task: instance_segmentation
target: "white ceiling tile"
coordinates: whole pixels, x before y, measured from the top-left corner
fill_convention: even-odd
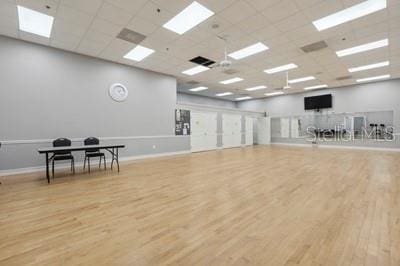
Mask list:
[[[60,33],[56,32],[51,37],[50,45],[57,48],[70,51],[74,51],[78,46],[80,42],[81,39],[75,35],[66,33],[58,34]]]
[[[136,46],[135,45],[120,39],[115,38],[108,44],[106,48],[104,48],[101,52],[100,57],[108,60],[117,61],[117,62],[126,54],[132,49]]]
[[[108,43],[105,43],[94,41],[88,39],[84,39],[80,42],[79,46],[76,51],[79,53],[80,53],[91,56],[99,56],[100,53],[107,47]]]
[[[265,26],[265,25],[268,20],[262,15],[260,14],[256,14],[254,15],[249,17],[243,20],[239,23],[237,23],[237,27],[239,27],[242,31],[247,33],[250,34],[254,32],[256,32],[266,27]]]
[[[158,12],[158,6],[153,3],[154,2],[148,1],[140,10],[136,15],[137,16],[145,20],[149,20],[153,23],[159,26],[163,25],[171,19],[175,15],[170,12],[166,10],[162,10],[161,12]]]
[[[274,23],[286,18],[298,12],[299,10],[296,4],[293,0],[283,0],[278,2],[278,3],[263,10],[262,13],[268,20],[269,21]]]
[[[61,5],[62,4],[71,7],[78,10],[83,11],[90,14],[96,14],[103,3],[103,0],[59,0]]]
[[[289,17],[282,20],[274,24],[279,30],[283,32],[287,32],[301,27],[307,24],[309,24],[307,17],[300,12],[299,12],[295,14],[294,14]]]
[[[123,27],[109,22],[106,20],[98,18],[96,18],[92,23],[90,29],[88,30],[94,30],[101,33],[112,36],[112,37],[116,37],[120,32],[123,28]]]
[[[135,31],[144,35],[147,36],[151,35],[153,32],[159,28],[159,26],[151,22],[151,20],[147,20],[137,16],[133,18],[126,27],[131,30]]]
[[[218,13],[227,8],[235,2],[237,0],[217,0],[219,1],[213,0],[199,0],[198,2],[205,6],[209,9],[215,13]]]
[[[54,23],[57,23],[58,20],[63,20],[64,22],[82,26],[83,27],[88,27],[94,19],[94,15],[89,14],[70,7],[66,5],[60,5],[57,11],[57,16]]]
[[[233,24],[237,23],[247,18],[256,14],[256,10],[251,6],[245,2],[243,1],[237,1],[230,6],[219,13],[219,16]]]
[[[115,6],[107,2],[106,1],[100,9],[97,15],[98,17],[109,21],[110,22],[114,24],[123,26],[127,25],[134,15],[121,8]]]
[[[17,8],[14,1],[14,3],[12,2],[6,1],[2,0],[4,1],[0,1],[0,17],[4,18],[13,19],[18,19]]]
[[[56,33],[63,34],[61,33],[71,34],[76,36],[81,37],[86,33],[88,29],[90,24],[79,24],[59,18],[54,21],[53,29],[53,33],[58,32]]]
[[[132,14],[136,14],[144,5],[148,0],[104,0],[107,2],[128,12]]]

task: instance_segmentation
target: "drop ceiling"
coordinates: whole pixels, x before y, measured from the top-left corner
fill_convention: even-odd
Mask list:
[[[311,22],[365,1],[359,0],[196,0],[216,14],[181,36],[167,29],[162,26],[194,1],[187,0],[14,0],[0,0],[0,34],[73,52],[167,74],[178,78],[178,91],[219,98],[215,94],[229,92],[234,94],[222,98],[230,100],[248,95],[254,98],[260,98],[286,85],[286,73],[282,72],[269,75],[264,70],[291,63],[298,65],[297,69],[289,70],[290,80],[314,75],[315,80],[294,84],[284,93],[296,93],[308,87],[326,84],[330,87],[337,87],[355,84],[357,79],[390,74],[392,79],[400,77],[400,0],[387,0],[387,8],[369,15],[323,31],[318,31]],[[219,62],[224,59],[224,49],[227,45],[228,54],[259,42],[264,44],[270,49],[240,60],[231,59],[233,64],[230,72],[216,68],[191,76],[183,75],[183,71],[198,66],[188,60],[200,56]],[[19,31],[17,4],[55,17],[50,39]],[[137,45],[116,37],[125,28],[146,36],[140,45],[156,51],[140,62],[134,62],[123,57]],[[339,58],[335,52],[344,49],[387,38],[389,39],[390,46],[358,54]],[[390,66],[351,73],[351,78],[343,79],[338,78],[350,75],[349,68],[377,63],[390,60]],[[313,52],[305,53],[301,48],[324,40],[327,47]],[[219,82],[240,76],[244,81],[226,85]],[[189,88],[204,86],[209,90],[190,92]],[[244,89],[267,85],[266,89],[250,91]]]

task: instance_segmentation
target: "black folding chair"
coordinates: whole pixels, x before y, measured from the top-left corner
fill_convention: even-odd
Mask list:
[[[49,159],[52,161],[52,176],[54,180],[54,171],[55,161],[61,161],[70,160],[71,162],[71,170],[75,175],[75,171],[74,158],[70,151],[56,151],[58,152],[54,152],[53,156]],[[71,146],[71,140],[64,138],[60,138],[53,141],[53,147],[66,147]]]
[[[99,169],[101,166],[101,162],[103,158],[104,160],[104,168],[106,171],[106,161],[105,154],[99,151],[101,150],[95,148],[93,149],[89,149],[85,150],[85,155],[84,168],[85,170],[86,164],[86,160],[88,163],[88,170],[90,174],[90,158],[100,157],[99,158]],[[94,137],[90,137],[84,140],[84,145],[98,145],[100,140]]]

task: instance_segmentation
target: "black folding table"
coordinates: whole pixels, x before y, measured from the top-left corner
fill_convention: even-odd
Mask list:
[[[48,183],[50,183],[49,166],[50,161],[49,157],[50,158],[49,154],[53,154],[56,152],[64,152],[83,151],[92,149],[107,150],[112,156],[111,169],[112,169],[114,161],[115,161],[117,165],[118,171],[119,173],[119,149],[121,148],[125,148],[125,145],[117,144],[119,145],[96,145],[76,146],[56,147],[42,148],[38,149],[39,154],[45,154],[46,160],[46,176]]]

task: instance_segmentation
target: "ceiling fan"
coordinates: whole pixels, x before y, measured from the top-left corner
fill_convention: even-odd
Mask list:
[[[278,90],[285,90],[290,89],[292,88],[289,83],[289,73],[287,70],[286,75],[286,85],[282,87],[275,89]]]
[[[222,60],[218,63],[211,67],[214,68],[220,68],[224,71],[229,70],[232,66],[232,61],[228,59],[227,50],[227,37],[225,36],[218,36],[217,34],[217,37],[225,42],[224,55],[224,59]]]

